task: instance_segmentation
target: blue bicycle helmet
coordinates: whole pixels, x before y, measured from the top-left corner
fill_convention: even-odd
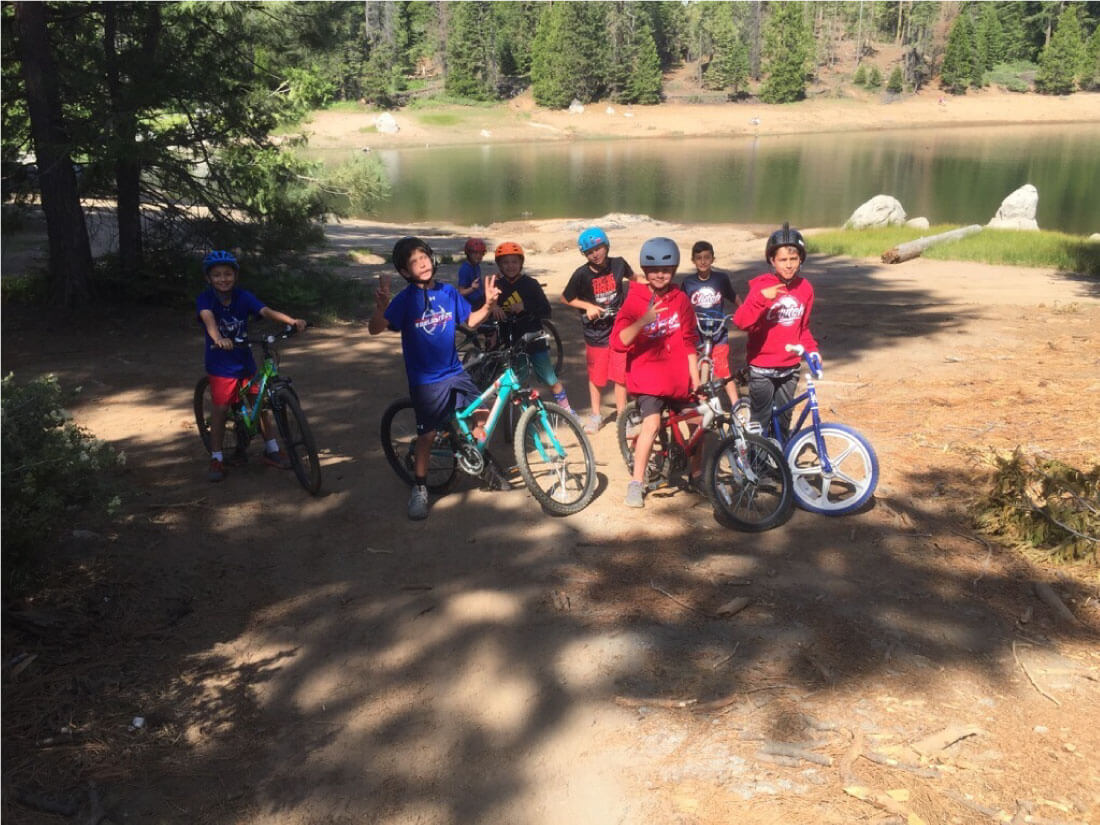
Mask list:
[[[655,237],[646,241],[641,248],[640,255],[640,263],[642,267],[662,267],[667,266],[678,267],[680,260],[680,254],[677,244],[672,239],[665,237]]]
[[[223,250],[212,250],[203,258],[203,268],[204,276],[209,274],[210,269],[217,265],[228,265],[232,267],[235,272],[239,272],[239,266],[236,257],[230,252]]]
[[[605,245],[610,247],[609,239],[604,231],[597,227],[591,227],[586,229],[579,235],[578,240],[579,249],[582,253],[586,253],[601,245]]]

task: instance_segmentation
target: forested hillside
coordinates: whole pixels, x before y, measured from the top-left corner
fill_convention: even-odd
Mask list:
[[[173,244],[299,247],[321,216],[353,204],[363,210],[386,191],[379,163],[368,156],[332,175],[309,165],[270,140],[273,129],[330,105],[419,106],[438,101],[476,105],[528,93],[536,104],[554,109],[597,100],[652,105],[674,96],[679,101],[792,103],[811,95],[847,95],[856,89],[899,96],[933,84],[956,96],[983,85],[1063,95],[1100,86],[1100,3],[847,0],[843,2],[368,2],[93,3],[23,2],[3,4],[3,154],[5,199],[40,198],[50,229],[53,293],[70,305],[85,300],[92,266],[79,198],[100,197],[117,207],[119,274],[134,273]]]

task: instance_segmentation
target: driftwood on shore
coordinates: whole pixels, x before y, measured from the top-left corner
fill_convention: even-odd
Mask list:
[[[965,227],[939,234],[920,238],[913,241],[901,244],[883,253],[881,258],[884,263],[900,263],[920,256],[924,250],[938,243],[956,240],[981,231],[982,225],[971,225]]]

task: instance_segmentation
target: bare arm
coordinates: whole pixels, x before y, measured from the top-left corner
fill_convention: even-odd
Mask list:
[[[208,335],[216,347],[225,350],[231,350],[234,345],[231,339],[223,337],[218,329],[214,313],[207,309],[202,309],[199,314],[200,319],[204,326]]]
[[[261,317],[287,325],[295,326],[300,331],[304,330],[308,323],[303,319],[297,319],[276,310],[270,307],[265,306],[260,312]]]

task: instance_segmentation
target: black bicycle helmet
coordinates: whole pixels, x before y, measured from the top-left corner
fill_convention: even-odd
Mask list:
[[[791,229],[786,221],[782,228],[774,232],[769,236],[766,246],[766,261],[770,263],[777,249],[786,246],[792,246],[797,249],[801,261],[804,262],[806,258],[806,245],[802,235],[797,229]]]
[[[678,267],[680,260],[680,254],[677,244],[672,239],[665,237],[655,237],[646,241],[641,248],[640,255],[640,263],[642,267],[671,266]]]
[[[397,271],[404,276],[404,273],[407,269],[409,260],[414,252],[418,250],[423,251],[433,262],[433,274],[436,266],[434,253],[431,247],[422,239],[410,235],[399,240],[394,246],[392,256],[393,263]]]

